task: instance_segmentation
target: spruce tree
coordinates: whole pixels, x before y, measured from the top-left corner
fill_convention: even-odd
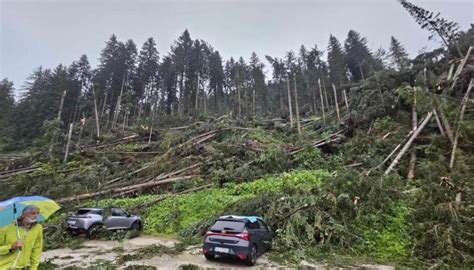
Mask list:
[[[401,44],[396,38],[392,36],[391,39],[390,51],[389,56],[391,59],[392,65],[396,67],[399,70],[405,70],[408,66],[409,61],[408,56],[408,54],[405,49]]]
[[[328,54],[327,59],[329,71],[329,77],[331,82],[337,85],[341,85],[347,81],[347,71],[344,52],[340,43],[336,37],[331,34],[330,36],[328,48]]]
[[[370,50],[367,45],[367,41],[365,37],[361,37],[359,33],[353,30],[350,30],[344,45],[345,49],[346,57],[346,62],[351,75],[353,81],[363,80],[370,76],[374,72],[381,68],[377,63]]]
[[[433,39],[435,35],[438,35],[446,46],[447,48],[454,47],[456,48],[457,52],[462,59],[463,54],[459,48],[457,41],[460,35],[459,31],[459,27],[456,22],[448,21],[447,19],[440,17],[440,13],[435,14],[432,12],[424,9],[409,2],[405,0],[399,0],[400,3],[410,14],[421,27],[423,29],[427,29],[431,34],[429,39]]]
[[[0,83],[0,137],[9,137],[13,136],[13,125],[12,118],[14,111],[15,107],[15,103],[13,95],[14,88],[13,83],[6,78],[4,78]]]

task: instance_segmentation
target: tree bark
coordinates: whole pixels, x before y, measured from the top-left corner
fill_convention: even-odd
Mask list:
[[[345,88],[343,91],[343,92],[345,103],[347,109],[349,110],[349,106],[347,97]]]
[[[298,96],[296,80],[296,74],[294,74],[293,79],[294,77],[294,82],[295,102],[296,117],[297,125],[298,134],[301,135],[301,127],[299,115],[299,111]]]
[[[408,172],[407,177],[409,179],[413,179],[415,176],[416,156],[416,150],[414,147],[411,151],[411,155],[410,159]],[[414,104],[412,108],[412,129],[415,134],[417,127],[417,123],[416,98],[416,89],[417,88],[413,87],[414,100]]]
[[[339,108],[337,97],[337,93],[336,88],[334,84],[332,84],[333,92],[334,92],[334,96],[336,111],[337,116],[338,120],[338,122],[341,122]]]
[[[434,109],[433,108],[433,113],[435,117],[436,122],[441,134],[444,136],[446,136],[446,134],[444,130],[438,115],[436,110]]]
[[[324,102],[323,97],[321,85],[321,81],[322,80],[318,79],[319,92],[320,96],[320,102],[322,114],[323,122],[326,123],[325,110]]]
[[[64,90],[62,94],[62,95],[58,112],[57,116],[57,120],[61,120],[62,113],[63,109],[64,101],[67,91],[68,90]],[[53,150],[54,144],[55,141],[57,136],[57,133],[58,132],[54,131],[50,142],[50,146],[48,152],[49,156],[51,156]]]
[[[112,127],[113,129],[118,121],[118,117],[121,109],[121,100],[122,98],[125,81],[125,74],[122,81],[122,82],[120,94],[117,98],[117,100],[115,108],[111,125],[111,129]]]
[[[424,120],[413,134],[408,141],[404,146],[396,157],[392,162],[385,172],[384,174],[387,175],[390,173],[399,162],[411,145],[416,138],[421,132],[431,119],[433,112],[429,112]]]
[[[100,136],[100,122],[98,112],[97,104],[97,100],[94,88],[94,86],[92,86],[93,99],[94,105],[94,110],[96,126],[96,134],[97,138],[96,139],[98,143]]]
[[[73,123],[70,123],[69,128],[67,143],[66,145],[64,158],[63,162],[66,163],[67,161],[68,156],[69,154],[69,150],[72,134],[73,127]]]
[[[447,118],[445,114],[440,109],[439,113],[440,119],[443,125],[447,135],[452,144],[454,144],[454,136],[451,127]],[[437,110],[436,112],[438,112]]]
[[[461,104],[461,109],[459,117],[457,124],[456,133],[454,139],[453,147],[452,149],[450,162],[449,166],[451,170],[454,166],[454,163],[456,151],[458,143],[460,131],[461,131],[461,127],[463,120],[464,114],[470,95],[471,91],[474,86],[474,78],[471,78],[468,88],[464,97]]]
[[[290,85],[290,77],[288,74],[287,87],[288,103],[288,107],[290,119],[290,126],[292,129],[294,125],[293,123],[293,119],[292,104],[291,100]]]

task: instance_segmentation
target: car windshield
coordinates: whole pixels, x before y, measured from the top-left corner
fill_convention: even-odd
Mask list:
[[[243,231],[245,226],[245,222],[241,221],[237,221],[219,220],[211,227],[210,231],[217,232],[226,231],[232,233],[239,233]]]

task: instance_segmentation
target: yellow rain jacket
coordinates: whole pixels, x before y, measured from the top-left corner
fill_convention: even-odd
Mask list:
[[[33,270],[37,270],[39,265],[43,246],[43,229],[40,224],[36,224],[27,230],[25,227],[21,226],[19,228],[20,239],[23,240],[23,247],[19,250],[10,251],[10,248],[13,243],[17,241],[16,225],[13,223],[0,229],[0,269],[11,269],[13,266],[16,259],[17,261],[16,268],[26,268]]]

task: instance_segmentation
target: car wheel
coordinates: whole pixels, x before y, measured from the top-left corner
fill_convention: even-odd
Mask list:
[[[246,263],[246,264],[250,266],[254,266],[256,264],[257,256],[257,249],[255,245],[253,245],[248,257],[247,256]]]
[[[132,224],[131,228],[132,230],[141,231],[142,227],[139,221],[136,221]]]
[[[213,254],[204,254],[205,258],[208,260],[214,260],[215,259],[215,255]]]
[[[90,239],[95,239],[99,232],[99,230],[101,226],[100,224],[94,224],[89,227],[89,228],[86,232],[86,237]]]

